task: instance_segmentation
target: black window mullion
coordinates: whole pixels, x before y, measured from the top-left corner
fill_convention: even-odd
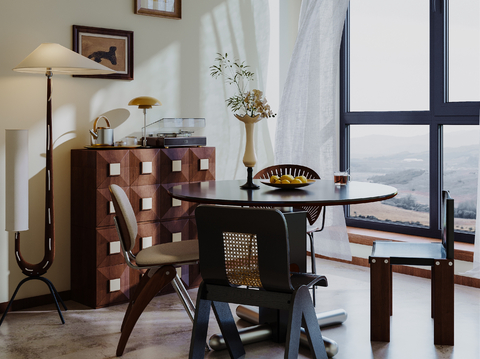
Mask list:
[[[341,64],[340,69],[340,165],[341,169],[350,168],[349,144],[349,125],[430,125],[429,136],[429,190],[430,228],[422,228],[356,218],[346,217],[346,223],[350,226],[438,238],[440,234],[440,195],[443,188],[443,125],[478,125],[479,119],[480,102],[448,102],[447,94],[448,86],[447,46],[448,34],[448,0],[431,0],[430,9],[430,111],[406,111],[350,112],[349,105],[350,90],[349,77],[350,66],[349,43],[349,23],[350,15],[348,10],[347,14],[340,55]],[[455,233],[455,240],[473,243],[474,235],[465,233]]]

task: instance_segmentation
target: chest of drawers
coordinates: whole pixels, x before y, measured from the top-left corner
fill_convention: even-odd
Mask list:
[[[109,185],[116,184],[123,188],[129,198],[135,213],[138,224],[138,235],[133,252],[152,245],[172,241],[196,239],[196,230],[194,216],[195,204],[174,199],[168,195],[167,190],[172,186],[183,183],[215,180],[215,147],[193,147],[191,148],[149,148],[97,150],[81,149],[71,151],[71,291],[73,300],[94,308],[127,302],[140,278],[140,272],[129,268],[125,263],[113,220],[114,211],[110,196]],[[198,266],[184,266],[177,269],[187,287],[198,277]]]

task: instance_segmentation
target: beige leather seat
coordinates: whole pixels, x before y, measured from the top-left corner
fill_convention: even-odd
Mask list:
[[[116,214],[114,220],[120,240],[123,254],[128,265],[132,268],[139,270],[146,270],[142,276],[134,294],[130,299],[129,305],[126,311],[121,328],[121,333],[116,352],[117,357],[122,355],[129,337],[138,319],[147,305],[158,292],[168,284],[171,283],[179,296],[191,320],[193,321],[195,307],[175,269],[176,266],[197,263],[199,258],[198,240],[188,240],[159,244],[139,251],[136,255],[132,253],[137,235],[137,223],[134,211],[125,192],[118,185],[110,185],[110,191]]]

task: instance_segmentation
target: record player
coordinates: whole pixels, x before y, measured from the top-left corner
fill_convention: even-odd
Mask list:
[[[152,147],[168,148],[171,147],[190,147],[195,146],[197,147],[206,146],[206,136],[193,136],[194,131],[191,129],[205,127],[205,118],[163,118],[146,126],[157,125],[159,128],[157,133],[153,132],[150,130],[147,137],[147,146]]]

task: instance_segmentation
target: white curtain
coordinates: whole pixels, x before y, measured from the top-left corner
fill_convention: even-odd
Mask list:
[[[475,238],[474,251],[474,255],[473,268],[465,273],[470,276],[480,278],[480,212],[480,170],[479,172],[477,188],[477,210]],[[479,160],[479,171],[480,169],[480,158]]]
[[[301,164],[316,170],[321,178],[333,179],[333,172],[338,169],[337,154],[337,147],[339,108],[339,51],[345,16],[349,0],[303,0],[300,13],[299,29],[278,114],[275,145],[275,160],[277,164],[288,163]],[[351,255],[342,206],[327,208],[325,230],[315,234],[315,252],[331,257],[351,260]]]

